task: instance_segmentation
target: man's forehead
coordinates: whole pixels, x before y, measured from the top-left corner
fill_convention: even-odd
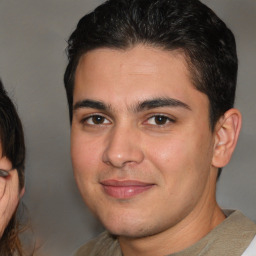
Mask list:
[[[116,63],[116,65],[121,71],[123,70],[134,74],[153,73],[157,68],[158,64],[165,62],[169,62],[174,59],[176,59],[184,65],[185,69],[187,69],[187,63],[186,56],[183,50],[179,49],[171,50],[166,50],[159,47],[148,45],[139,44],[132,47],[126,49],[110,48],[100,48],[88,51],[80,57],[77,68],[86,65],[88,70],[97,67],[103,67],[108,66],[110,60],[112,61],[111,64]]]
[[[75,74],[75,87],[82,79],[93,86],[93,82],[97,84],[102,83],[102,88],[106,82],[117,83],[121,83],[120,79],[125,80],[128,84],[129,80],[132,87],[135,84],[145,83],[145,80],[149,79],[148,83],[154,83],[157,88],[158,84],[164,82],[168,85],[173,80],[183,78],[183,80],[189,80],[192,85],[192,79],[190,79],[190,73],[188,69],[188,66],[183,53],[179,51],[169,51],[150,46],[138,45],[125,50],[119,49],[102,48],[93,50],[86,53],[80,58]],[[146,83],[144,87],[146,90]]]

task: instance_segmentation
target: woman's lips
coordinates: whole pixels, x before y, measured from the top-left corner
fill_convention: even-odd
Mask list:
[[[148,190],[154,186],[154,184],[151,184],[138,181],[134,180],[125,180],[121,181],[115,180],[105,180],[101,182],[101,184],[106,194],[112,197],[119,199],[128,199]]]

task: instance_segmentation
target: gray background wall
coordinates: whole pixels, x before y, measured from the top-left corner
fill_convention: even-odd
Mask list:
[[[83,203],[77,190],[73,177],[69,153],[69,131],[68,112],[63,84],[63,74],[67,62],[64,50],[66,46],[66,41],[71,32],[75,27],[80,17],[104,1],[98,0],[0,0],[0,75],[10,95],[17,105],[25,130],[27,149],[26,174],[26,193],[23,199],[29,210],[34,228],[34,233],[41,247],[36,255],[63,256],[71,255],[77,247],[100,231],[100,226],[93,218]],[[238,145],[231,163],[225,168],[218,186],[218,200],[223,207],[240,209],[249,217],[256,221],[256,108],[255,104],[256,88],[255,84],[256,78],[256,0],[204,0],[228,25],[233,31],[236,36],[240,63],[236,106],[240,109],[243,115],[243,128]]]

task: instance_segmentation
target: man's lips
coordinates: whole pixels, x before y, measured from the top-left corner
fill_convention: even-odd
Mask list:
[[[142,181],[130,180],[121,180],[123,181],[115,180],[105,180],[101,182],[100,182],[106,194],[112,197],[119,199],[127,199],[135,196],[150,189],[154,186],[154,184],[141,182]]]

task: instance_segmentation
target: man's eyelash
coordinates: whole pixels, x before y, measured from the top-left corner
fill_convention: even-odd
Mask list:
[[[111,121],[103,115],[99,114],[92,114],[90,115],[85,117],[81,119],[80,123],[84,125],[100,125],[107,124],[111,123]],[[175,123],[176,121],[176,119],[164,114],[156,114],[149,116],[146,120],[146,122],[150,124],[150,122],[152,122],[151,125],[162,126],[163,126],[169,123]],[[91,123],[89,121],[90,119]]]
[[[164,114],[155,114],[151,116],[147,119],[149,119],[159,117],[165,118],[172,122],[173,122],[177,121],[175,119],[168,116]]]
[[[87,116],[83,118],[82,118],[80,122],[83,124],[89,124],[88,121],[90,119],[91,119],[95,118],[94,122],[95,121],[96,121],[95,124],[96,125],[97,125],[96,122],[100,120],[96,120],[96,118],[100,118],[103,120],[102,124],[106,121],[110,123],[110,121],[104,116],[100,114],[92,114],[88,116]],[[102,123],[97,124],[99,125]],[[91,125],[93,125],[92,123]]]
[[[164,126],[168,124],[169,123],[175,123],[176,121],[175,119],[163,114],[155,114],[151,116],[147,119],[147,123],[151,125],[162,126]],[[158,121],[157,119],[158,117]]]

